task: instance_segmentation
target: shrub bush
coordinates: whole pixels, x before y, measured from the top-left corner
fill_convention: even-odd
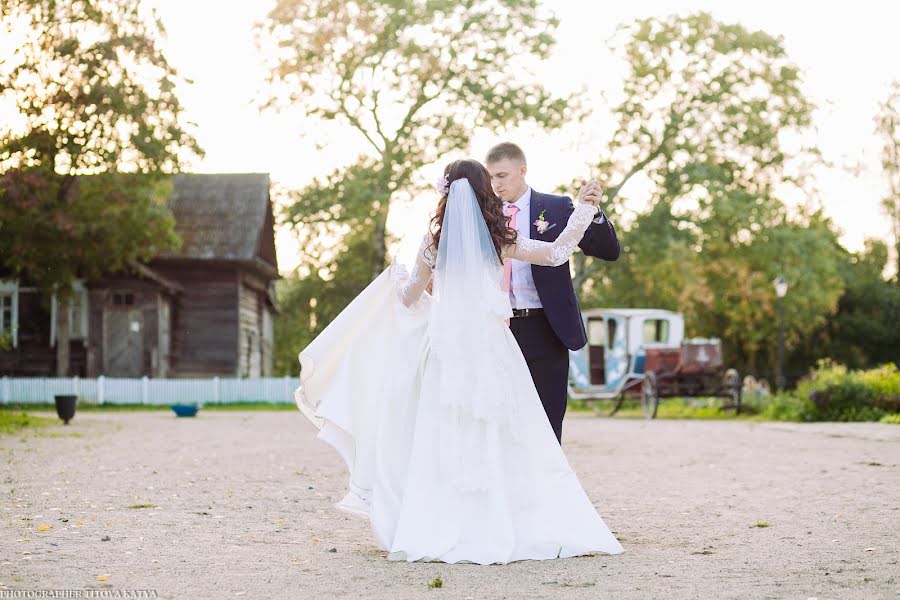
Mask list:
[[[803,420],[820,421],[877,421],[887,414],[900,412],[900,372],[894,364],[890,363],[879,368],[866,371],[849,371],[844,366],[821,360],[816,369],[797,386],[796,395],[799,399],[808,401],[805,406]]]
[[[766,420],[783,421],[808,421],[812,412],[812,403],[807,399],[788,393],[779,393],[770,396],[748,397],[746,402],[747,412],[753,413]]]

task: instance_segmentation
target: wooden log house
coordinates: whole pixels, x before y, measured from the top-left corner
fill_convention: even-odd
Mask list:
[[[176,220],[176,231],[184,242],[178,251],[159,255],[147,264],[133,264],[127,272],[114,273],[97,280],[76,282],[74,300],[70,306],[70,375],[121,377],[252,377],[273,375],[273,317],[277,310],[273,285],[278,276],[274,236],[274,221],[268,174],[184,174],[173,176],[173,192],[167,202]],[[0,376],[52,376],[56,374],[56,299],[45,306],[38,289],[26,282],[0,276],[0,336],[5,336],[11,348],[0,351]]]

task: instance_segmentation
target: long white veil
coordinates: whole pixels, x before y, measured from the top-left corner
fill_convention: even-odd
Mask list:
[[[500,289],[502,266],[474,191],[467,178],[454,180],[450,185],[442,226],[434,277],[434,299],[430,322],[432,351],[443,358],[452,359],[470,357],[473,346],[483,348],[486,344],[478,344],[488,333],[487,320],[505,319],[512,313],[508,298]]]
[[[434,297],[429,318],[430,360],[434,361],[434,368],[428,372],[437,380],[426,381],[424,385],[436,395],[442,413],[438,446],[442,473],[450,479],[449,483],[457,490],[487,489],[496,466],[486,463],[484,456],[494,456],[489,447],[497,440],[495,430],[507,423],[515,406],[507,386],[508,357],[503,345],[505,325],[503,321],[512,314],[508,295],[501,290],[500,281],[503,269],[473,188],[466,178],[451,182],[442,225],[434,277]]]

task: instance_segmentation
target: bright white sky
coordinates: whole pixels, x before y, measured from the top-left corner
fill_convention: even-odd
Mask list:
[[[635,0],[618,3],[593,3],[564,0],[550,3],[560,20],[557,48],[549,62],[534,66],[536,78],[561,95],[585,86],[594,96],[595,114],[588,122],[548,134],[525,127],[499,132],[474,132],[469,155],[480,160],[496,141],[511,140],[521,144],[529,159],[529,184],[546,192],[578,175],[590,175],[588,167],[610,134],[611,121],[606,107],[616,102],[625,69],[604,45],[618,24],[646,16],[707,10],[723,21],[734,21],[784,37],[789,56],[805,70],[808,94],[820,108],[817,120],[819,146],[836,166],[818,171],[817,182],[825,208],[843,232],[842,242],[853,251],[861,248],[866,237],[889,238],[889,226],[879,206],[884,187],[880,171],[880,142],[875,134],[873,118],[893,79],[900,79],[900,36],[896,35],[900,7],[894,3],[863,0],[852,3],[799,3],[765,0]],[[224,3],[214,0],[148,0],[158,11],[169,33],[163,44],[167,59],[195,84],[178,90],[189,120],[198,124],[195,133],[208,154],[189,169],[195,172],[269,172],[276,183],[295,188],[354,159],[367,149],[362,139],[342,126],[305,120],[298,113],[260,114],[252,104],[264,87],[265,72],[253,39],[253,27],[274,3],[270,0]],[[403,255],[416,247],[435,199],[426,193],[414,202],[394,208],[388,227],[408,241],[393,249]],[[298,263],[298,247],[286,229],[277,234],[279,267],[285,273]],[[636,211],[648,201],[640,179],[624,190]],[[435,164],[426,174],[430,182],[443,166]]]

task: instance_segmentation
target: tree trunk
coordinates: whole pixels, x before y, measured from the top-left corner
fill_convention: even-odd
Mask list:
[[[70,347],[69,301],[68,299],[58,298],[57,302],[56,321],[56,362],[57,366],[56,373],[57,377],[66,377],[69,375],[70,357]]]
[[[67,377],[69,373],[70,359],[70,351],[69,334],[70,330],[69,319],[69,295],[57,293],[56,330],[56,377]],[[70,175],[63,175],[58,192],[57,201],[61,207],[65,207],[70,202],[72,191],[77,179]]]
[[[374,229],[372,242],[373,246],[372,261],[372,278],[373,280],[381,274],[385,268],[386,248],[386,223],[388,214],[389,200],[379,211],[376,217],[375,229]]]
[[[894,281],[900,285],[900,218],[894,226],[895,252],[895,264],[896,270],[894,274]]]

